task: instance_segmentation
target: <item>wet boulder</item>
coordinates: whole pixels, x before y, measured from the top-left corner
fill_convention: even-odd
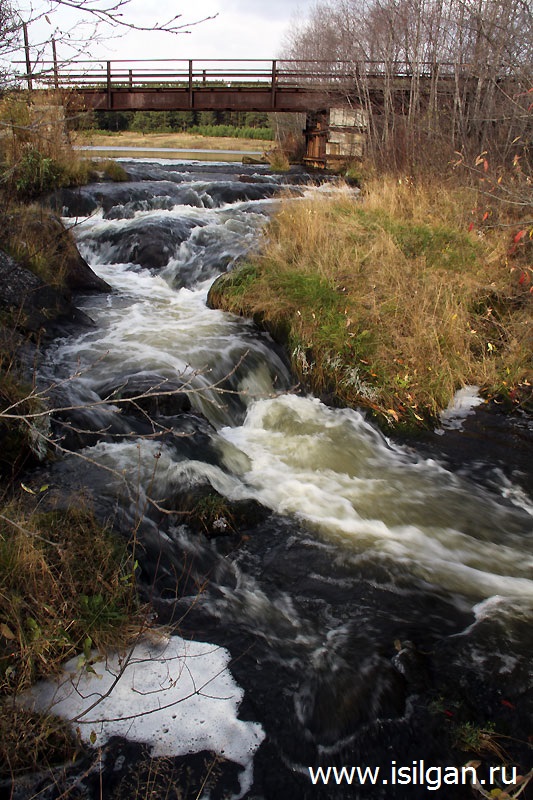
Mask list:
[[[86,187],[74,188],[76,189],[64,188],[59,190],[48,196],[46,202],[48,207],[54,211],[66,217],[84,217],[89,216],[97,210],[98,206],[98,202],[92,191],[88,190]]]
[[[280,193],[280,185],[276,182],[247,183],[239,180],[237,181],[221,181],[209,187],[209,193],[212,199],[213,205],[217,207],[227,204],[232,204],[241,201],[246,201],[259,200],[272,197]]]
[[[106,246],[106,255],[108,263],[132,263],[148,269],[163,268],[176,253],[181,243],[189,237],[191,230],[200,224],[198,220],[187,217],[158,217],[139,218],[121,224],[111,225],[97,232],[91,231],[91,241],[101,247]]]
[[[31,271],[22,266],[0,249],[0,308],[7,312],[11,319],[13,327],[25,333],[36,334],[43,330],[47,331],[70,323],[88,325],[92,324],[90,318],[71,303],[68,293],[46,283]]]
[[[104,398],[109,398],[113,401],[121,401],[121,405],[128,414],[156,417],[178,415],[191,410],[191,402],[182,382],[169,379],[155,373],[138,373],[138,374],[123,376],[120,380],[116,379],[99,387],[99,394]]]
[[[7,251],[16,253],[17,260],[21,265],[38,274],[43,281],[65,290],[85,292],[110,292],[110,286],[94,272],[79,252],[71,233],[63,224],[58,216],[37,206],[32,206],[9,212],[2,217],[3,226],[0,235],[0,243]]]
[[[123,208],[133,212],[147,210],[160,207],[170,208],[176,205],[185,205],[199,207],[211,204],[204,191],[198,192],[194,187],[183,185],[172,180],[153,180],[133,181],[129,183],[97,183],[74,189],[61,189],[47,197],[47,206],[66,217],[86,217],[101,208],[105,216],[116,217],[117,212],[113,210]]]
[[[375,652],[362,659],[361,664],[349,664],[341,657],[334,658],[330,653],[324,656],[324,664],[318,666],[310,680],[301,688],[300,703],[306,719],[306,726],[316,741],[322,744],[332,744],[362,728],[377,719],[387,719],[400,717],[404,714],[406,700],[405,681],[389,661]]]

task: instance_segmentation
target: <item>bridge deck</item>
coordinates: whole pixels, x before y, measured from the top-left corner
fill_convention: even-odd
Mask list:
[[[270,87],[194,87],[192,88],[166,87],[126,88],[114,87],[109,91],[97,88],[78,90],[77,94],[82,98],[86,108],[97,110],[146,110],[215,111],[306,112],[327,106],[327,94],[312,89],[278,88],[273,91]]]

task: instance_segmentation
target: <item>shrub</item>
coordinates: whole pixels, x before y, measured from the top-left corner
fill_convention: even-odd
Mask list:
[[[278,147],[268,152],[266,155],[272,170],[276,172],[284,172],[288,171],[290,167],[289,160],[286,154],[282,149]]]
[[[29,200],[50,192],[64,185],[66,178],[65,173],[61,166],[51,158],[43,156],[34,146],[28,145],[13,170],[13,182],[17,197],[22,200]]]
[[[118,162],[114,161],[107,161],[104,166],[104,177],[111,181],[116,182],[127,182],[129,179],[128,173],[126,171]]]

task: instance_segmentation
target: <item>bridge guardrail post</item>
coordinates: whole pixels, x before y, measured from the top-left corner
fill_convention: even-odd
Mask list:
[[[189,102],[189,108],[192,109],[193,107],[193,61],[189,59],[189,76],[188,80]]]
[[[276,104],[276,95],[277,73],[277,61],[273,59],[272,63],[271,84],[271,108],[275,110]]]
[[[24,45],[26,65],[26,72],[27,86],[29,91],[32,91],[32,74],[29,41],[27,23],[23,22],[22,24],[23,30]]]
[[[106,65],[106,77],[107,99],[107,105],[109,110],[111,110],[112,106],[111,80],[111,62],[107,60]]]
[[[52,45],[53,63],[54,85],[55,89],[59,89],[59,75],[57,55],[56,42],[54,37],[51,38]]]

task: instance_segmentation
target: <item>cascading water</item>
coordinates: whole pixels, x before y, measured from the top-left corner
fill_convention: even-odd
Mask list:
[[[390,770],[390,764],[454,764],[454,737],[461,726],[496,716],[511,736],[526,730],[533,609],[530,501],[507,482],[499,491],[447,470],[441,462],[388,440],[356,410],[330,409],[314,398],[291,391],[291,377],[282,353],[249,322],[206,307],[206,295],[213,278],[255,245],[281,186],[275,179],[243,167],[127,162],[130,184],[93,186],[62,197],[68,220],[80,213],[75,230],[81,252],[113,289],[109,295],[82,298],[80,304],[96,325],[50,347],[40,380],[59,383],[54,402],[75,408],[56,423],[67,454],[54,468],[55,479],[67,488],[92,483],[97,510],[127,531],[144,509],[140,528],[142,578],[162,622],[180,619],[180,634],[227,647],[234,660],[230,669],[245,693],[240,716],[262,725],[266,738],[256,752],[253,789],[250,770],[241,790],[248,797],[280,798],[335,797],[409,798],[428,796],[420,781],[394,786],[388,778],[373,786],[312,785],[306,767],[320,765],[368,765]],[[192,529],[179,511],[184,496],[200,487],[228,500],[222,525],[228,535],[212,541]],[[154,385],[159,393],[181,388],[193,406],[158,408],[148,414],[121,403],[128,385],[136,396]],[[441,797],[471,797],[469,786],[451,785]]]

